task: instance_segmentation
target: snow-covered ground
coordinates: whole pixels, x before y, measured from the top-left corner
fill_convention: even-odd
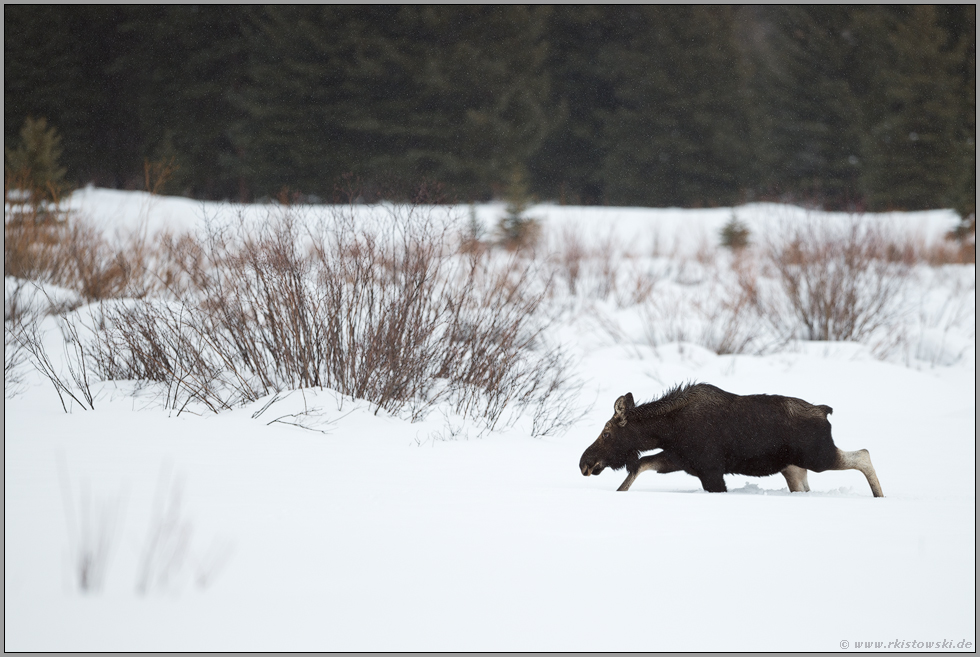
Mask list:
[[[880,358],[868,344],[797,341],[761,355],[719,355],[691,342],[649,342],[636,308],[601,300],[572,309],[552,334],[575,355],[585,416],[563,435],[531,438],[525,422],[487,435],[462,420],[437,411],[415,423],[375,413],[367,403],[326,390],[300,390],[216,415],[163,410],[152,389],[129,382],[97,383],[96,409],[63,411],[51,383],[30,371],[20,394],[5,399],[5,650],[560,650],[564,651],[763,650],[856,650],[858,642],[946,642],[973,651],[976,644],[976,442],[975,267],[949,266],[918,279],[937,286],[966,285],[966,314],[945,323],[912,322],[919,346],[904,357]],[[858,471],[809,473],[810,493],[789,494],[784,478],[727,476],[728,494],[709,494],[689,475],[644,473],[627,493],[616,492],[625,472],[583,478],[577,460],[612,414],[612,401],[628,391],[645,401],[688,379],[709,382],[734,393],[778,393],[832,406],[834,439],[842,449],[869,449],[886,498],[876,500]],[[732,209],[672,210],[538,206],[530,210],[552,238],[568,229],[592,244],[608,236],[664,257],[717,240],[718,229],[734,214],[757,235],[768,225],[814,215],[798,208],[756,205]],[[205,217],[237,212],[232,206],[89,188],[73,196],[74,207],[110,230],[195,229]],[[955,221],[955,214],[940,211],[889,215],[891,227],[936,241]],[[80,592],[81,555],[107,551],[103,572],[89,570],[98,591]],[[472,209],[489,226],[504,210],[500,204]],[[928,308],[934,289],[916,289]],[[612,318],[622,330],[600,331]]]

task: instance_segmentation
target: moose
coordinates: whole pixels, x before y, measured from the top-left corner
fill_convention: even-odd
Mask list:
[[[656,400],[636,406],[630,392],[614,402],[614,415],[605,425],[599,437],[582,455],[579,466],[583,476],[596,475],[607,467],[614,470],[627,469],[628,475],[618,491],[627,491],[640,473],[650,470],[662,473],[682,471],[699,478],[706,492],[727,492],[724,474],[766,476],[782,472],[791,492],[808,492],[807,471],[856,469],[864,474],[875,497],[884,497],[867,449],[845,452],[835,446],[827,416],[834,411],[827,405],[816,406],[797,398],[774,395],[736,395],[704,382],[675,386]],[[640,457],[641,452],[661,449],[657,454]]]

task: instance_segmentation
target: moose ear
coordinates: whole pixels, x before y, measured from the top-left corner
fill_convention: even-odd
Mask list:
[[[619,426],[625,426],[627,422],[625,415],[626,411],[634,407],[633,399],[631,393],[627,393],[627,395],[619,397],[614,404],[614,418],[616,419]]]

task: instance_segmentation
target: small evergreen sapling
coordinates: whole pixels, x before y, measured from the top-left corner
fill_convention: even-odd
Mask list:
[[[733,213],[732,218],[720,229],[721,244],[725,247],[737,251],[741,250],[748,245],[750,231]]]
[[[518,166],[513,169],[506,193],[508,203],[505,214],[498,223],[498,229],[501,235],[503,245],[510,249],[517,249],[533,246],[537,239],[539,232],[539,226],[536,220],[525,215],[526,210],[531,201],[528,184],[522,167]]]
[[[63,181],[66,170],[59,166],[58,161],[62,153],[61,138],[56,129],[48,126],[46,118],[35,119],[28,117],[20,131],[20,142],[16,148],[5,147],[5,171],[6,177],[25,192],[29,192],[32,202],[50,201],[57,202],[66,189]]]

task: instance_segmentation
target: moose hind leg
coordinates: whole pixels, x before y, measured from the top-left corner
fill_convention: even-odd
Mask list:
[[[781,471],[787,482],[790,492],[809,492],[809,488],[807,478],[807,470],[797,466],[789,465]]]
[[[627,491],[641,473],[650,470],[661,473],[675,472],[681,469],[666,453],[662,452],[655,455],[647,456],[640,458],[636,470],[630,472],[624,482],[617,490],[620,491]]]
[[[836,458],[834,464],[830,469],[837,470],[853,469],[862,472],[865,476],[871,488],[874,497],[884,497],[875,471],[872,464],[868,450],[864,449],[850,452],[846,452],[838,449]]]

